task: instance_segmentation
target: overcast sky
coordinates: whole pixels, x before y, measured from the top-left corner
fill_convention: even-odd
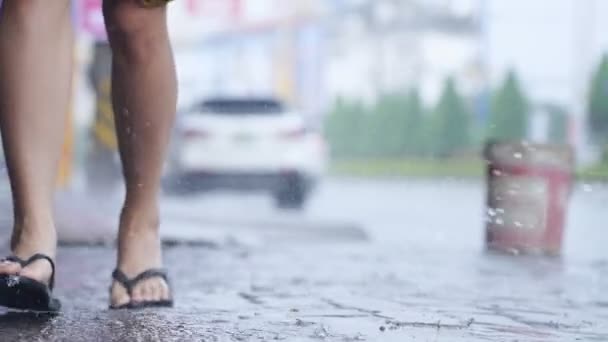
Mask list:
[[[574,103],[583,91],[582,86],[587,84],[589,75],[602,53],[608,50],[608,1],[594,0],[480,0],[485,2],[484,16],[486,29],[484,53],[490,66],[491,76],[494,81],[500,79],[508,68],[515,67],[533,95],[538,99],[562,103],[568,105]]]

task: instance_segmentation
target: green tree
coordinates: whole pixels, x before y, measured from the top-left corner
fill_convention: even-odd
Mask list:
[[[399,132],[394,120],[399,117],[399,111],[397,101],[397,96],[394,94],[385,94],[380,96],[371,111],[369,119],[369,144],[370,150],[367,152],[372,156],[386,156],[395,155],[398,147],[398,142],[401,132]]]
[[[370,117],[371,139],[373,146],[373,151],[374,156],[390,157],[398,157],[405,154],[406,139],[410,133],[408,99],[404,94],[398,92],[383,95],[379,98]]]
[[[521,140],[527,138],[528,125],[530,109],[529,103],[522,90],[515,72],[510,70],[503,85],[496,93],[492,100],[490,117],[488,131],[488,138],[499,140]]]
[[[425,122],[424,111],[418,89],[413,88],[408,92],[406,100],[405,119],[403,122],[403,131],[404,131],[401,150],[402,150],[404,155],[411,157],[418,157],[423,156],[426,152],[425,146],[427,141],[425,131]]]
[[[544,106],[549,116],[549,141],[553,143],[564,144],[568,142],[568,115],[566,110],[562,106],[551,104]]]
[[[448,157],[464,150],[470,146],[470,138],[471,117],[462,98],[457,91],[454,80],[451,77],[446,80],[443,92],[433,114],[431,132],[433,150],[433,154],[438,157]]]
[[[608,145],[608,55],[604,55],[597,70],[594,75],[592,80],[589,99],[589,109],[588,107],[590,129],[594,140],[599,144],[604,145]],[[608,147],[603,148],[608,152]]]
[[[367,155],[375,157],[402,157],[406,156],[410,157],[422,154],[422,134],[423,124],[422,109],[418,92],[415,88],[408,92],[397,92],[385,94],[380,96],[368,118],[368,125],[369,131],[367,137],[369,140]]]
[[[325,133],[331,148],[332,155],[339,158],[344,157],[353,157],[362,155],[368,148],[366,145],[368,140],[365,136],[367,132],[366,126],[368,125],[365,107],[360,103],[347,101],[339,97],[335,103],[332,110],[326,118]]]

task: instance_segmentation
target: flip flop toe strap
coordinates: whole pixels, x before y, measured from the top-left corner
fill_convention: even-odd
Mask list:
[[[49,288],[52,290],[54,287],[55,269],[55,265],[53,259],[48,256],[44,254],[39,253],[32,255],[29,259],[25,260],[13,255],[3,258],[2,261],[6,261],[18,263],[23,267],[26,267],[36,261],[41,260],[45,260],[50,263],[52,272],[49,281]]]
[[[38,253],[33,255],[23,264],[23,268],[31,264],[36,261],[41,260],[45,260],[49,262],[52,270],[49,282],[49,287],[52,291],[53,290],[55,281],[55,265],[53,259],[48,256],[44,254]]]
[[[25,265],[26,261],[16,256],[12,255],[5,257],[0,260],[2,262],[8,262],[17,263],[21,265],[22,267]]]
[[[113,279],[120,283],[126,290],[130,297],[134,288],[138,284],[143,281],[148,279],[155,278],[162,278],[168,285],[169,282],[166,270],[162,269],[149,269],[139,274],[133,278],[129,278],[126,274],[119,269],[115,269],[112,274]]]

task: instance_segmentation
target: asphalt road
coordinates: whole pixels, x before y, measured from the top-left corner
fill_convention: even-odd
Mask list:
[[[608,188],[597,185],[579,185],[572,200],[563,257],[555,259],[504,256],[486,253],[483,248],[483,188],[481,184],[451,180],[438,182],[358,181],[344,179],[327,181],[304,213],[284,213],[274,209],[270,200],[261,196],[243,196],[235,194],[209,194],[182,199],[168,198],[164,200],[165,230],[169,236],[194,237],[191,244],[178,244],[167,248],[165,258],[172,275],[176,298],[176,308],[157,311],[117,312],[106,310],[110,275],[114,260],[112,249],[104,246],[71,246],[60,248],[57,293],[64,303],[64,311],[57,317],[41,317],[19,314],[0,314],[0,340],[15,341],[47,340],[54,341],[408,341],[608,341],[608,258],[605,204],[608,199]],[[102,215],[89,215],[88,223],[104,216],[111,223],[113,206],[109,205]],[[79,214],[87,211],[85,201],[78,201]],[[62,202],[69,213],[70,199]],[[94,229],[102,232],[104,224]]]

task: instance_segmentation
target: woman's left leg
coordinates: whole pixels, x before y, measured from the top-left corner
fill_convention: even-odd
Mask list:
[[[162,263],[159,233],[159,191],[162,168],[176,111],[177,90],[174,62],[168,35],[166,19],[166,6],[143,7],[140,0],[104,0],[104,14],[111,47],[113,51],[112,90],[117,134],[127,193],[120,219],[117,268],[123,271],[128,277],[132,277],[147,269],[160,267]],[[151,301],[169,299],[170,295],[168,285],[162,278],[157,277],[139,282],[133,289],[131,298],[124,287],[115,281],[111,290],[111,305],[118,306],[131,302]]]

